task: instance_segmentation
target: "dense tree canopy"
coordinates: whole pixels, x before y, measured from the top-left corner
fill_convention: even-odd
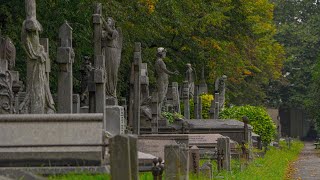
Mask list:
[[[168,49],[168,57],[166,61],[169,69],[178,69],[181,75],[172,78],[171,80],[182,82],[186,63],[192,63],[197,70],[198,78],[203,65],[205,67],[207,82],[212,85],[215,79],[225,73],[228,77],[227,103],[238,104],[264,104],[266,96],[265,89],[270,81],[280,78],[284,54],[283,48],[274,38],[277,29],[273,23],[273,11],[274,5],[267,0],[144,0],[101,0],[104,15],[113,17],[117,22],[117,26],[122,28],[124,36],[124,45],[119,80],[120,81],[118,90],[122,96],[127,96],[130,64],[132,60],[134,42],[141,42],[143,50],[143,61],[148,63],[151,82],[152,87],[155,80],[153,72],[153,67],[156,47],[162,46]],[[75,92],[79,89],[79,70],[83,55],[93,55],[91,18],[93,1],[89,0],[49,0],[43,1],[37,0],[37,16],[44,29],[42,36],[50,38],[50,55],[53,66],[51,82],[52,91],[56,91],[57,81],[56,74],[57,66],[54,61],[56,56],[58,29],[61,24],[66,20],[72,25],[74,34],[74,47],[76,55],[74,71],[75,83]],[[21,47],[20,40],[21,25],[25,17],[24,8],[24,2],[20,0],[1,0],[0,9],[0,19],[2,33],[12,38],[17,48],[17,68],[24,76],[25,72],[25,55]]]

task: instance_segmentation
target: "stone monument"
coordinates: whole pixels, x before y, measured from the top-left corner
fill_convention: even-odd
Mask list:
[[[81,85],[80,101],[80,105],[81,107],[90,105],[89,104],[89,95],[88,86],[90,78],[90,75],[94,68],[93,67],[89,56],[84,56],[82,66],[80,70],[81,76]]]
[[[0,114],[11,114],[15,112],[15,110],[13,106],[14,101],[13,84],[15,79],[19,80],[19,75],[16,71],[12,71],[13,68],[15,64],[15,58],[16,52],[15,47],[10,38],[6,37],[6,38],[2,37],[0,33]],[[16,77],[15,76],[14,78],[15,74],[17,74]]]
[[[225,102],[225,83],[227,79],[227,77],[228,76],[224,75],[223,76],[216,79],[215,84],[215,93],[219,93],[218,99],[219,105],[219,109],[220,111],[223,110]],[[217,98],[216,96],[215,98]]]
[[[193,69],[190,63],[187,63],[186,66],[187,66],[187,70],[185,74],[185,81],[189,82],[188,83],[189,93],[189,97],[192,98],[193,98],[194,94],[194,90],[195,92],[194,88],[195,88],[194,82],[196,79],[196,74],[194,68]]]
[[[95,112],[104,114],[104,128],[112,134],[125,134],[126,124],[124,116],[124,107],[118,106],[118,102],[116,96],[117,76],[121,58],[122,40],[122,34],[120,28],[116,29],[114,20],[112,18],[108,18],[106,22],[102,15],[102,8],[101,3],[97,3],[94,12],[93,16],[94,32],[94,67],[93,80],[96,84],[95,89]]]
[[[46,62],[50,60],[44,46],[43,47],[40,43],[39,33],[43,30],[41,24],[37,21],[36,16],[36,4],[35,0],[25,0],[26,18],[23,23],[22,28],[22,44],[25,51],[27,55],[27,77],[26,92],[26,96],[24,100],[20,106],[20,111],[27,113],[35,114],[54,113],[55,111],[53,99],[50,91],[48,78],[46,68]]]
[[[59,32],[59,37],[61,42],[57,54],[57,60],[56,60],[59,65],[58,82],[58,113],[72,113],[73,111],[73,78],[72,71],[73,73],[72,67],[74,59],[74,52],[72,46],[72,29],[69,24],[66,22],[60,27]]]
[[[118,78],[118,71],[120,64],[121,60],[122,42],[123,37],[122,36],[122,32],[120,28],[116,28],[114,19],[110,17],[108,17],[106,22],[102,17],[102,46],[103,50],[102,50],[105,57],[105,61],[106,83],[106,95],[108,99],[107,104],[108,105],[116,105],[118,104],[116,95],[116,91]]]
[[[157,77],[157,83],[158,101],[159,111],[161,115],[162,106],[166,96],[168,88],[169,80],[169,75],[177,75],[179,74],[178,71],[173,72],[168,70],[166,67],[166,65],[163,60],[166,56],[166,49],[162,47],[159,47],[157,50],[157,59],[155,63],[155,69]]]

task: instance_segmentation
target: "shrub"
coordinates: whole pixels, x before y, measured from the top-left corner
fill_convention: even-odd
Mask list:
[[[202,118],[205,119],[209,119],[210,115],[209,116],[209,111],[211,106],[211,102],[214,98],[213,95],[209,94],[201,94],[200,96],[202,104]],[[190,116],[191,118],[195,118],[194,115],[194,103],[193,99],[190,99]]]
[[[164,117],[168,120],[169,124],[172,124],[173,123],[175,119],[184,119],[184,116],[180,114],[175,112],[176,113],[166,112],[162,112],[162,116]]]
[[[230,108],[226,108],[225,110],[220,113],[219,117],[222,119],[236,119],[242,121],[242,116],[247,116],[249,120],[249,124],[252,125],[253,129],[254,132],[261,136],[261,139],[263,142],[270,143],[275,135],[276,131],[276,127],[270,116],[267,113],[265,108],[261,107],[252,106],[246,105],[248,106],[235,106]]]

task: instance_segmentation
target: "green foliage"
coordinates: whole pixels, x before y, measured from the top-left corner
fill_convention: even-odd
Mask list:
[[[248,106],[236,106],[229,108],[227,108],[218,115],[222,119],[236,119],[242,121],[242,116],[247,116],[249,120],[249,124],[253,127],[253,131],[259,135],[261,136],[261,140],[264,142],[270,143],[274,137],[276,132],[276,128],[274,123],[271,118],[267,113],[265,109],[266,108],[252,106],[246,105]]]
[[[240,104],[244,102],[249,102],[253,104],[261,104],[265,95],[263,87],[271,79],[275,79],[279,76],[283,58],[282,46],[274,40],[275,27],[272,22],[273,5],[266,0],[219,0],[213,1],[193,0],[177,1],[169,0],[164,2],[157,0],[101,0],[104,17],[109,16],[114,17],[117,26],[122,28],[124,39],[121,64],[119,72],[118,95],[128,97],[129,73],[133,56],[134,42],[142,42],[142,58],[148,65],[151,88],[155,87],[154,66],[156,48],[160,46],[166,47],[168,51],[166,61],[169,70],[176,69],[182,74],[185,70],[185,63],[192,63],[198,74],[203,65],[205,68],[207,82],[212,84],[216,77],[226,74],[229,78],[227,96],[232,104]],[[89,0],[56,0],[54,1],[37,1],[37,18],[45,30],[40,37],[48,37],[50,41],[50,55],[52,66],[50,81],[52,91],[56,93],[57,85],[57,75],[58,67],[55,61],[58,44],[58,29],[66,19],[73,28],[73,43],[76,56],[74,67],[74,89],[75,93],[79,92],[80,69],[83,55],[93,55],[92,32],[92,9],[93,1]],[[20,28],[25,17],[24,10],[24,1],[18,0],[10,0],[0,4],[0,21],[2,33],[11,37],[17,48],[17,67],[24,81],[26,72],[25,61],[26,57],[20,42]],[[172,81],[181,82],[185,78],[181,75],[171,77]]]
[[[176,113],[166,112],[162,112],[162,114],[161,112],[162,116],[166,118],[171,125],[176,119],[184,119],[184,116],[180,114],[175,112]]]
[[[209,119],[210,115],[209,117],[209,112],[211,105],[211,101],[214,99],[213,95],[209,94],[202,94],[200,95],[202,106],[202,118],[205,119]],[[190,117],[193,118],[194,118],[194,103],[193,99],[190,99]]]

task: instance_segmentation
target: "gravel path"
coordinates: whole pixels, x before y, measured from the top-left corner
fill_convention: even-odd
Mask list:
[[[298,160],[293,164],[294,171],[295,171],[292,177],[295,177],[292,179],[303,180],[320,180],[320,150],[318,149],[316,150],[314,145],[312,144],[315,142],[304,142],[305,146],[304,148],[299,156]]]

